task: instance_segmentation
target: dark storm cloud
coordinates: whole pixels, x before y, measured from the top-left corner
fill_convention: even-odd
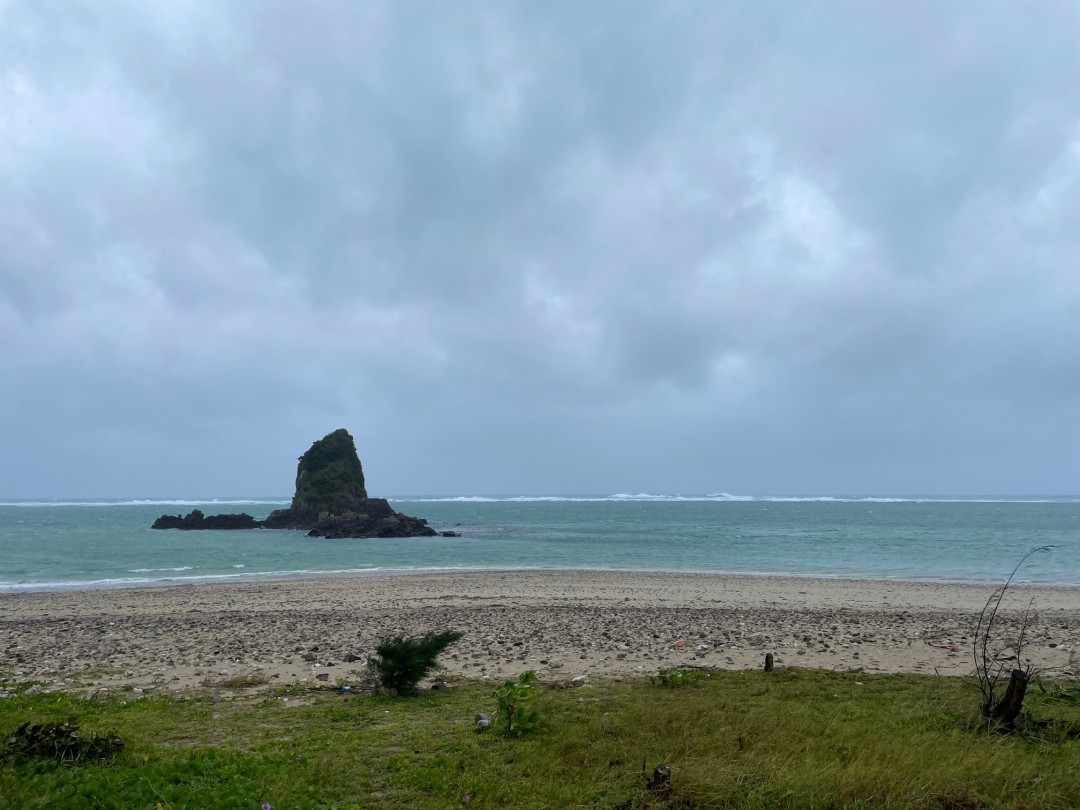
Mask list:
[[[1080,476],[1073,414],[1080,399],[1080,231],[1080,16],[1072,7],[898,6],[710,3],[622,4],[71,3],[0,1],[0,443],[7,459],[0,496],[288,492],[292,458],[323,431],[348,425],[383,492],[518,491],[1073,492]]]

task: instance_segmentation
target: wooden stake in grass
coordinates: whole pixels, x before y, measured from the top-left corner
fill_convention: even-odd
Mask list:
[[[1029,672],[1019,669],[1014,669],[1004,695],[994,708],[993,715],[1006,726],[1012,726],[1018,718],[1023,707],[1023,703],[1029,681]]]
[[[670,767],[664,764],[658,764],[654,769],[652,777],[646,779],[647,790],[654,795],[662,798],[670,796],[673,791],[671,783],[671,771]]]
[[[774,668],[774,657],[772,653],[765,653],[764,670],[766,672],[772,672]]]

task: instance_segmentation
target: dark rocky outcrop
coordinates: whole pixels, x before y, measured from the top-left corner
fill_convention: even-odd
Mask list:
[[[385,499],[371,498],[365,500],[361,506],[362,511],[347,511],[339,515],[326,515],[315,524],[309,532],[309,536],[321,536],[330,538],[435,536],[436,532],[428,526],[426,520],[409,516],[394,511]]]
[[[156,520],[151,528],[158,529],[205,530],[221,530],[258,528],[261,524],[252,516],[245,513],[212,515],[207,518],[201,510],[195,509],[184,517],[167,515],[163,515]]]
[[[264,521],[257,521],[249,515],[219,515],[206,517],[197,509],[185,517],[163,515],[151,527],[162,529],[259,528],[307,530],[309,536],[342,538],[435,536],[437,532],[425,520],[395,512],[384,498],[368,498],[362,468],[352,436],[345,429],[338,429],[317,442],[300,457],[297,469],[295,491],[290,507],[273,511]]]

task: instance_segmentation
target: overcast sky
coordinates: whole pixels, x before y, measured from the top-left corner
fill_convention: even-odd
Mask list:
[[[1080,494],[1080,7],[1070,2],[519,2],[230,2],[226,0],[0,0],[0,498],[291,495],[296,458],[317,438],[340,426],[354,433],[372,494],[730,493],[751,494]]]

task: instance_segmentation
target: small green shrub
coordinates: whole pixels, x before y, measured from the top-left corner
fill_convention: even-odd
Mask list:
[[[382,640],[376,648],[376,657],[369,663],[379,685],[387,689],[391,689],[402,695],[415,694],[417,683],[436,667],[436,658],[449,646],[462,638],[463,634],[456,631],[446,631],[441,633],[428,633],[421,637],[399,636]]]
[[[661,668],[656,675],[650,676],[649,680],[652,685],[675,689],[688,686],[699,681],[704,677],[702,673],[697,671],[678,668]]]
[[[1050,682],[1049,686],[1038,680],[1034,684],[1036,692],[1046,701],[1068,703],[1080,706],[1080,679],[1070,679]]]
[[[62,763],[72,763],[97,760],[111,760],[125,747],[125,740],[111,734],[102,735],[80,733],[78,719],[73,719],[66,722],[53,722],[41,724],[24,723],[6,740],[5,751],[8,757],[15,760],[23,760],[39,757],[50,758]]]
[[[496,724],[507,736],[517,736],[535,730],[539,721],[539,712],[533,706],[536,677],[535,671],[529,670],[521,674],[517,680],[508,680],[495,690],[497,705]]]

